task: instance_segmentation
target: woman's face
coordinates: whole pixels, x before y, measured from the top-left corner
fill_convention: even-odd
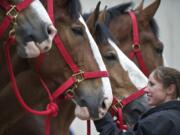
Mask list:
[[[149,77],[149,81],[147,86],[145,90],[146,94],[147,92],[148,100],[148,104],[151,106],[156,106],[160,104],[165,102],[167,98],[166,90],[163,88],[163,84],[160,82],[159,82],[156,80],[155,79],[153,75],[153,73],[151,73]]]

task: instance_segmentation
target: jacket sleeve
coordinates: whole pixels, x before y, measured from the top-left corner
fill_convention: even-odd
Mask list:
[[[100,134],[101,135],[123,135],[121,131],[121,130],[118,129],[113,121],[113,120],[110,114],[108,113],[104,116],[105,117],[99,120],[94,121],[94,122],[96,129]]]
[[[94,121],[94,122],[96,129],[100,134],[101,135],[150,135],[148,134],[144,134],[143,131],[143,127],[139,126],[137,130],[135,131],[131,129],[127,129],[129,130],[126,132],[122,132],[116,125],[113,121],[113,120],[110,114],[108,113],[107,113],[104,118],[103,118],[99,120]]]

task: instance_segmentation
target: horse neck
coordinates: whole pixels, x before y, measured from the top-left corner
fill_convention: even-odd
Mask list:
[[[56,133],[58,135],[69,135],[69,132],[70,126],[75,117],[74,113],[75,105],[73,102],[68,100],[69,101],[60,101],[59,106],[59,114],[56,119],[55,117],[52,122],[53,124],[52,131]]]

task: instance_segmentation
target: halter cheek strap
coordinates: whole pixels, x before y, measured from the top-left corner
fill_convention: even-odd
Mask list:
[[[2,35],[9,26],[10,24],[13,20],[14,19],[18,16],[19,12],[20,12],[29,6],[30,4],[33,0],[25,0],[21,2],[16,5],[12,5],[10,4],[5,0],[4,0],[0,2],[0,8],[2,8],[6,11],[6,15],[3,21],[0,26],[0,37],[1,39]]]
[[[140,46],[139,35],[137,20],[134,12],[132,11],[128,12],[128,13],[131,19],[132,25],[133,37],[133,41],[132,50],[129,55],[130,59],[134,59],[132,58],[136,57],[140,68],[143,73],[147,76],[149,75],[148,70],[145,64],[142,54]]]

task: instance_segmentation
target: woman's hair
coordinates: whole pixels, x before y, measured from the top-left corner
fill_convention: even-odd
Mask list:
[[[176,97],[179,98],[180,96],[180,71],[179,71],[175,69],[170,67],[165,67],[161,66],[157,68],[153,71],[154,77],[157,81],[162,82],[164,88],[166,88],[170,86],[172,84],[174,84],[176,88],[175,87],[176,91]]]

